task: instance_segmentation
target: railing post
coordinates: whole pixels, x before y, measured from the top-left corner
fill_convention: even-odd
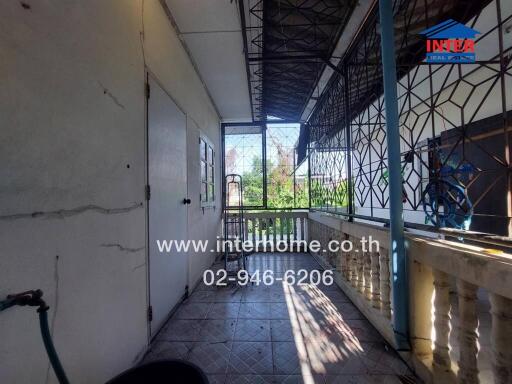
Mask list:
[[[283,240],[284,226],[284,219],[283,214],[280,214],[279,218],[280,224],[280,242],[284,241]]]
[[[353,221],[354,208],[353,191],[352,168],[352,161],[351,157],[352,153],[352,145],[351,118],[349,97],[349,81],[348,66],[345,65],[343,69],[344,89],[345,118],[346,119],[345,130],[346,159],[347,183],[347,197],[348,207],[349,221]]]
[[[372,306],[377,309],[380,309],[381,305],[380,300],[380,272],[379,257],[379,253],[375,252],[370,252],[371,262],[371,296]]]
[[[244,215],[243,219],[244,221],[243,225],[244,235],[244,240],[248,240],[248,220]]]
[[[403,230],[403,213],[401,163],[397,87],[393,9],[393,0],[379,0],[380,25],[381,29],[381,44],[384,90],[384,98],[386,114],[386,133],[388,155],[389,191],[390,221],[390,248],[392,264],[393,282],[393,325],[396,343],[399,350],[410,350],[409,339],[409,324],[407,270]]]
[[[381,309],[384,315],[387,319],[391,318],[390,288],[390,262],[388,254],[388,250],[381,248],[380,255],[380,287]]]
[[[310,218],[306,217],[304,219],[304,239],[307,240],[308,240],[310,236],[309,235],[309,219]]]
[[[251,221],[252,225],[252,236],[253,246],[255,249],[256,245],[256,221],[257,219],[253,217]]]
[[[449,339],[451,328],[450,322],[451,318],[450,314],[451,308],[449,296],[449,276],[445,273],[438,270],[433,270],[435,293],[434,302],[434,321],[435,339],[433,355],[433,360],[434,366],[442,371],[448,372],[451,371],[451,365]]]
[[[415,260],[409,264],[410,272],[411,326],[411,342],[414,354],[420,359],[432,360],[432,300],[434,289],[432,268]]]
[[[364,255],[361,249],[357,248],[355,251],[356,264],[357,272],[357,288],[358,292],[364,295],[364,289],[365,291],[364,284]],[[359,240],[356,242],[359,244]]]
[[[286,229],[287,238],[286,240],[288,245],[290,242],[291,237],[290,234],[290,219],[287,215],[285,220],[286,224]]]
[[[357,288],[357,261],[355,249],[352,249],[348,254],[348,271],[349,281],[352,286],[352,287]],[[353,245],[354,243],[354,239],[352,236],[348,236]]]
[[[341,264],[341,273],[343,277],[346,281],[349,281],[349,261],[348,252],[340,251],[341,259],[342,259]],[[346,234],[342,233],[343,237],[344,235],[344,240],[349,240],[349,236]]]
[[[469,384],[479,384],[477,359],[478,353],[478,320],[476,304],[477,298],[477,288],[479,287],[459,279],[457,281],[457,288],[459,312],[459,344],[460,352],[458,378],[460,383]]]
[[[276,238],[277,240],[277,215],[275,215],[272,217],[273,229],[272,227],[273,237],[273,246],[275,250],[275,248],[277,243]]]
[[[372,290],[371,275],[372,271],[371,264],[371,256],[370,252],[364,252],[362,255],[363,259],[364,273],[363,271],[364,279],[364,295],[367,300],[371,301],[372,299]]]
[[[493,354],[493,359],[494,383],[499,384],[512,383],[512,300],[496,294],[490,294],[492,321],[491,342]]]
[[[258,219],[257,217],[258,227],[258,240],[260,243],[258,244],[262,244],[263,236],[263,232],[262,230],[264,219],[260,217]],[[259,250],[259,245],[258,248],[257,250]]]
[[[351,261],[352,255],[351,257],[351,252],[346,252],[345,255],[345,268],[346,278],[347,282],[351,283],[352,275],[352,268],[351,264],[352,260]]]

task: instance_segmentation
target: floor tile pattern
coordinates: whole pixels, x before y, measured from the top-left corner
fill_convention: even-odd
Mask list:
[[[144,361],[178,358],[193,362],[203,369],[212,384],[324,384],[337,383],[360,384],[400,384],[405,376],[411,382],[417,382],[403,362],[337,286],[319,284],[287,285],[277,279],[272,285],[252,284],[246,286],[232,285],[220,287],[200,284],[184,303],[180,306],[155,339]],[[303,269],[309,271],[322,269],[311,255],[300,253],[258,253],[250,256],[247,263],[249,272],[272,270],[275,278],[282,277],[286,270],[296,271]],[[222,265],[214,265],[212,269],[222,268]]]

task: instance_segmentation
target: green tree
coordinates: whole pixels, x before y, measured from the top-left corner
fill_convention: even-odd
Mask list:
[[[254,156],[252,160],[252,165],[249,172],[244,172],[242,176],[243,181],[244,201],[244,206],[261,206],[263,202],[263,173],[261,157]]]

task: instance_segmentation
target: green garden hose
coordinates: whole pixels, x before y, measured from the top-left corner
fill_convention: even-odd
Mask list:
[[[37,311],[39,315],[40,328],[44,345],[48,355],[51,364],[60,384],[69,384],[66,374],[61,364],[53,343],[48,323],[48,318],[47,313],[49,308],[42,298],[43,292],[40,290],[34,290],[12,295],[8,295],[6,299],[0,302],[0,312],[14,306],[36,306],[38,307]]]

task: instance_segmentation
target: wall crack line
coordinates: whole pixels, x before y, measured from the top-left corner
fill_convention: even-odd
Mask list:
[[[103,93],[109,97],[116,105],[123,109],[125,109],[125,106],[120,102],[119,101],[116,96],[112,94],[110,90],[105,87],[101,82],[98,82],[98,83],[103,90]]]
[[[132,271],[134,271],[145,266],[146,264],[145,262],[132,268]]]
[[[107,243],[105,244],[101,244],[101,247],[113,247],[119,249],[120,251],[133,253],[138,252],[145,249],[145,247],[141,247],[135,248],[125,247],[120,244],[116,243]]]
[[[81,214],[88,211],[91,211],[107,215],[114,214],[126,213],[144,206],[142,202],[137,202],[130,206],[118,208],[106,208],[96,205],[92,205],[92,204],[70,209],[63,209],[52,211],[38,211],[30,213],[13,214],[0,216],[0,220],[7,221],[29,218],[40,218],[53,219],[55,218],[60,219]]]

